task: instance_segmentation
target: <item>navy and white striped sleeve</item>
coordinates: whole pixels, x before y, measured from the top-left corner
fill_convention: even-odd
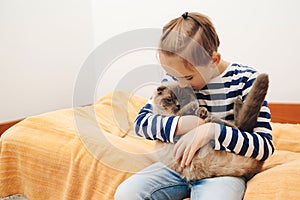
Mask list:
[[[221,131],[215,135],[215,150],[224,150],[248,157],[251,157],[263,161],[270,157],[274,151],[274,146],[272,140],[272,129],[270,123],[271,116],[267,101],[264,101],[258,119],[256,126],[253,130],[253,132],[243,132],[238,129],[222,125],[221,125]],[[245,84],[243,90],[243,98],[247,95],[256,77],[256,73],[255,76],[249,78]]]
[[[141,109],[138,115],[135,120],[134,124],[135,132],[136,134],[147,139],[154,140],[158,139],[165,142],[169,142],[174,143],[174,141],[173,140],[179,117],[180,116],[166,116],[153,114],[152,109],[152,100],[149,100],[147,104]]]

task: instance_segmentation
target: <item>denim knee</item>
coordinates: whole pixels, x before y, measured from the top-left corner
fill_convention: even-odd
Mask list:
[[[130,187],[124,186],[123,182],[122,184],[118,186],[117,190],[115,191],[114,198],[116,200],[120,200],[133,199],[131,200],[137,199],[131,195],[136,195],[136,193],[135,192],[130,190]]]
[[[143,196],[144,195],[145,197],[145,190],[140,189],[137,184],[132,184],[130,179],[126,180],[118,186],[118,187],[115,192],[114,197],[115,200],[129,200],[127,199],[134,200],[140,200],[144,199]]]

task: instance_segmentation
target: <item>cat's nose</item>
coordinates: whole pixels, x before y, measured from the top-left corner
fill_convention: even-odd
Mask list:
[[[179,111],[180,108],[180,104],[177,104],[176,106]]]

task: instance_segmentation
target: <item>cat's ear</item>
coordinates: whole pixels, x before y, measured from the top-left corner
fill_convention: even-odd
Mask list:
[[[157,88],[157,94],[160,95],[162,94],[163,90],[167,89],[166,88],[166,86],[162,86],[164,85],[160,86]]]

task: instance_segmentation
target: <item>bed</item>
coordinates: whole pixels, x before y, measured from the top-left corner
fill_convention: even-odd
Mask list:
[[[0,146],[0,199],[15,194],[22,194],[31,200],[40,199],[73,199],[112,199],[116,188],[124,180],[138,171],[158,160],[155,151],[155,142],[143,139],[134,135],[132,128],[133,121],[140,108],[145,104],[146,99],[120,91],[105,95],[94,104],[89,106],[72,108],[54,111],[35,116],[29,117],[19,122],[15,121],[5,127],[6,131],[1,135]],[[270,103],[272,117],[273,139],[276,149],[274,155],[266,161],[261,172],[252,178],[247,184],[244,200],[260,199],[267,200],[300,199],[300,131],[299,104],[282,104]]]

